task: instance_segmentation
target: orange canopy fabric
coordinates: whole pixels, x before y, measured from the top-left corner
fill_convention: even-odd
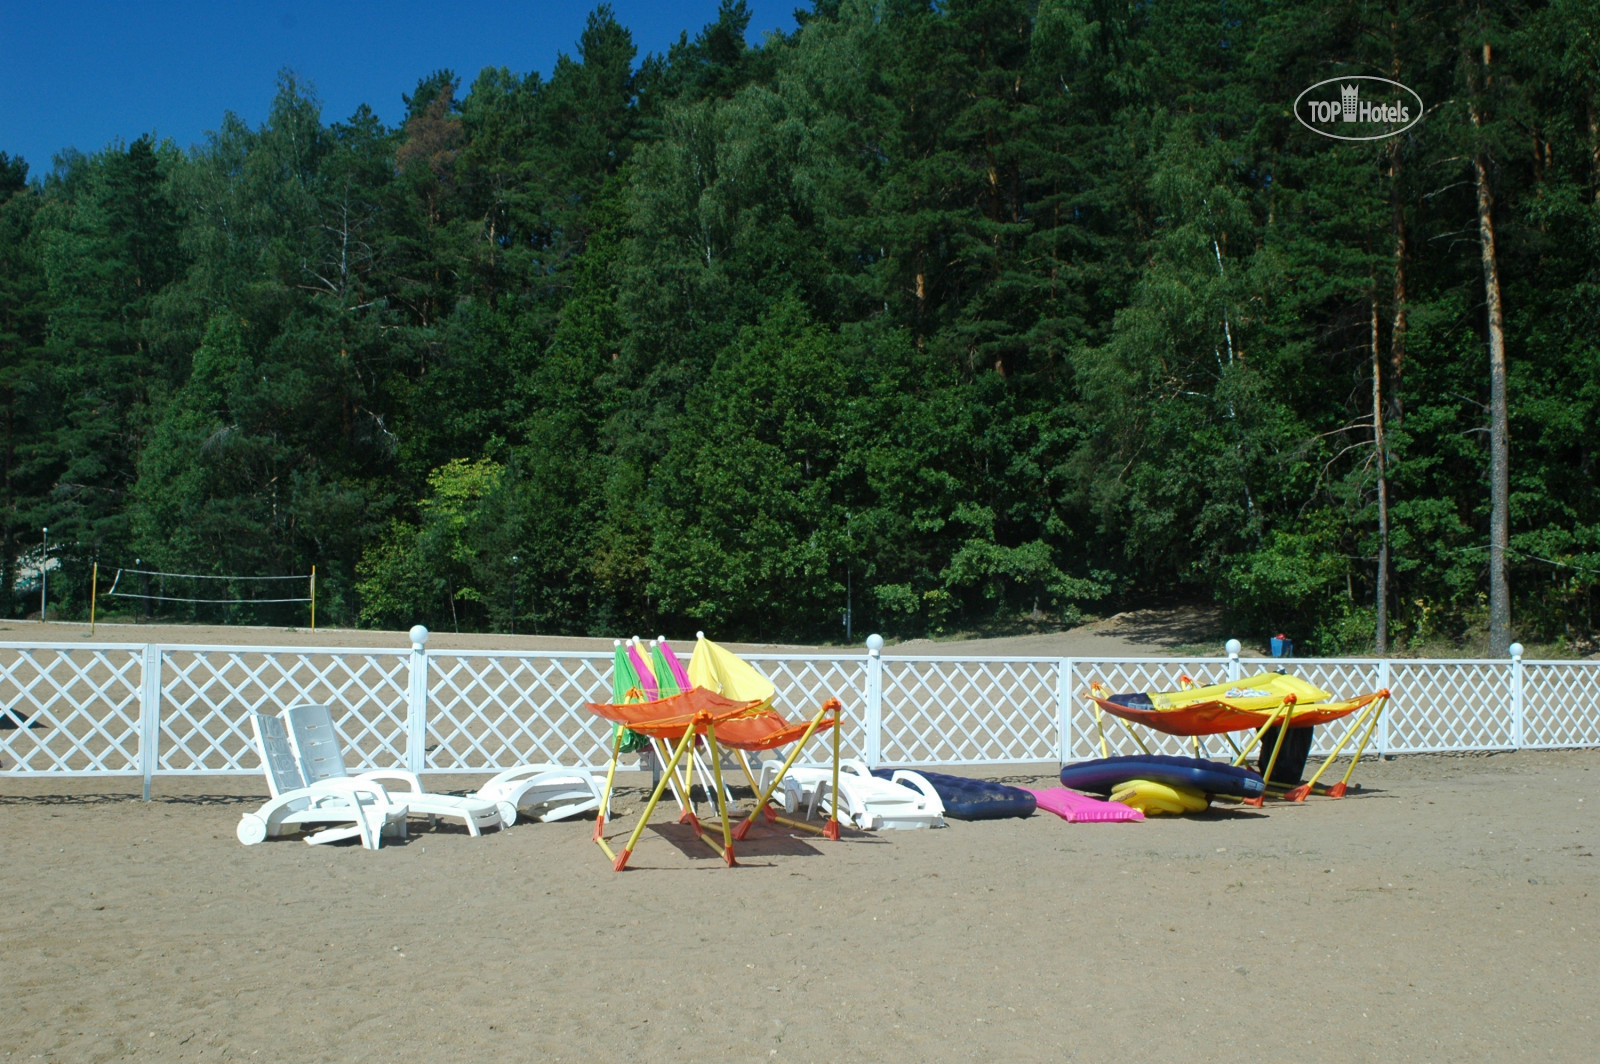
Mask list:
[[[811,721],[790,724],[775,712],[763,712],[755,715],[735,718],[716,724],[716,739],[723,745],[746,751],[760,751],[771,750],[799,740],[811,729]],[[837,715],[822,718],[811,733],[820,734],[837,725]]]
[[[651,701],[624,704],[610,703],[588,703],[588,708],[598,715],[652,738],[678,739],[690,728],[701,729],[707,722],[721,727],[726,722],[752,713],[761,706],[762,700],[736,701],[700,687],[696,687],[686,692]]]
[[[1144,725],[1167,734],[1182,736],[1197,736],[1244,730],[1259,730],[1274,717],[1273,709],[1242,709],[1224,699],[1214,699],[1169,709],[1131,707],[1090,694],[1090,698],[1105,711],[1128,721]],[[1296,728],[1324,724],[1347,716],[1389,692],[1379,691],[1349,701],[1325,702],[1290,706],[1286,726]]]
[[[701,714],[716,728],[717,741],[723,745],[746,751],[770,750],[797,741],[810,730],[817,735],[837,725],[837,717],[823,718],[813,730],[809,721],[791,724],[773,710],[763,708],[768,700],[759,698],[741,701],[730,699],[701,687],[693,687],[687,692],[651,701],[624,703],[588,703],[588,709],[603,717],[654,738],[679,739],[686,728],[695,725]]]

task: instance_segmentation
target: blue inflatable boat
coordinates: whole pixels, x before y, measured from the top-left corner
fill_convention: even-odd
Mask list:
[[[1035,810],[1038,801],[1031,792],[995,782],[940,773],[917,770],[917,774],[929,782],[941,799],[946,816],[958,819],[975,820],[1030,816]],[[892,780],[893,770],[876,769],[873,775]]]
[[[1105,758],[1064,766],[1059,776],[1063,786],[1088,793],[1109,794],[1120,784],[1129,780],[1144,779],[1175,786],[1191,787],[1208,794],[1250,798],[1261,797],[1265,791],[1264,781],[1259,774],[1251,770],[1201,758],[1182,756],[1138,754]]]

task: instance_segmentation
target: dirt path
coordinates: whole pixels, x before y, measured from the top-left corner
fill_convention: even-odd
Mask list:
[[[973,656],[1043,656],[1158,657],[1179,654],[1223,655],[1215,614],[1193,609],[1131,612],[1066,631],[985,639],[919,639],[889,644],[885,653]],[[92,636],[86,623],[19,621],[0,622],[0,641],[114,642],[216,645],[352,647],[409,647],[409,638],[406,632],[339,629],[310,629],[227,626],[97,624]],[[610,650],[611,638],[510,635],[430,631],[428,645],[433,649]],[[827,650],[835,653],[845,648],[731,642],[726,645],[738,650]],[[694,633],[666,633],[679,649],[692,650]],[[661,633],[637,632],[645,640]]]

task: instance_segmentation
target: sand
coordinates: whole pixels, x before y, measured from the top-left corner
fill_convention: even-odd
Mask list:
[[[158,778],[154,802],[137,800],[137,780],[0,778],[0,944],[7,1007],[0,1011],[0,1059],[23,1061],[894,1061],[1589,1061],[1600,1031],[1600,876],[1594,813],[1600,805],[1600,751],[1415,757],[1363,765],[1351,797],[1132,824],[1070,825],[1052,816],[825,840],[779,835],[746,844],[734,870],[666,823],[642,841],[632,870],[617,875],[589,839],[593,821],[524,824],[476,839],[442,826],[376,852],[283,839],[246,849],[233,838],[238,815],[265,800],[256,778]],[[465,789],[477,778],[431,777],[435,789]],[[621,796],[619,814],[639,806],[637,788]]]
[[[9,1061],[894,1061],[1472,1061],[1592,1061],[1600,1032],[1600,880],[1594,812],[1600,805],[1600,750],[1416,757],[1364,763],[1351,797],[1132,824],[1069,825],[1052,816],[823,840],[785,833],[747,842],[733,870],[659,814],[626,873],[615,874],[590,840],[593,820],[521,825],[474,840],[460,829],[414,823],[411,839],[376,852],[283,839],[246,849],[233,836],[239,814],[266,801],[260,777],[157,777],[153,802],[138,800],[139,780],[0,777],[0,973],[9,1001],[0,1014],[0,1060]],[[1117,617],[1073,632],[892,646],[888,653],[1160,656],[1201,645],[1204,625],[1168,615]],[[93,641],[404,647],[404,633],[100,625]],[[433,633],[436,649],[607,649],[610,641]],[[5,623],[0,639],[88,642],[86,625]],[[485,777],[430,776],[432,789],[466,791]],[[634,776],[618,800],[619,817],[636,812],[643,795]],[[1049,782],[1050,765],[1000,778],[1017,783]]]

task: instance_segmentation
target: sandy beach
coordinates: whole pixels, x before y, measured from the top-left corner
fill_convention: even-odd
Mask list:
[[[159,776],[148,804],[136,778],[0,777],[6,875],[0,876],[0,938],[8,1006],[0,1015],[0,1061],[106,1061],[884,1061],[1038,1060],[1567,1061],[1593,1060],[1600,1029],[1600,880],[1594,812],[1600,804],[1600,750],[1423,757],[1363,762],[1350,797],[1120,825],[1071,825],[1051,816],[822,840],[785,831],[747,840],[731,870],[659,812],[626,873],[616,874],[590,840],[593,820],[523,824],[474,840],[462,829],[414,822],[411,838],[376,852],[283,839],[246,849],[234,839],[238,816],[267,800],[262,777]],[[1205,620],[1129,615],[1064,633],[890,646],[888,653],[1153,656],[1192,651]],[[403,647],[405,633],[100,625],[94,642]],[[610,640],[432,633],[433,649],[607,649]],[[88,642],[86,626],[7,622],[0,639]],[[617,801],[613,830],[625,831],[642,802],[641,776],[631,775]],[[484,777],[432,775],[430,789],[467,792]],[[1050,784],[1055,766],[1043,764],[997,779]]]
[[[1413,757],[1362,765],[1362,790],[1346,798],[1120,825],[1071,825],[1051,816],[825,840],[776,834],[745,844],[733,870],[658,815],[627,873],[615,874],[590,840],[592,820],[522,825],[476,839],[443,825],[376,852],[283,839],[246,849],[233,836],[238,816],[266,798],[256,778],[160,778],[153,802],[139,801],[137,780],[0,778],[6,873],[0,880],[0,934],[8,1006],[0,1019],[0,1058],[21,1061],[893,1061],[1034,1060],[1591,1061],[1600,1029],[1600,878],[1594,812],[1600,804],[1600,751]],[[434,789],[468,789],[476,778],[431,777]],[[638,809],[635,787],[619,798],[619,817]]]

